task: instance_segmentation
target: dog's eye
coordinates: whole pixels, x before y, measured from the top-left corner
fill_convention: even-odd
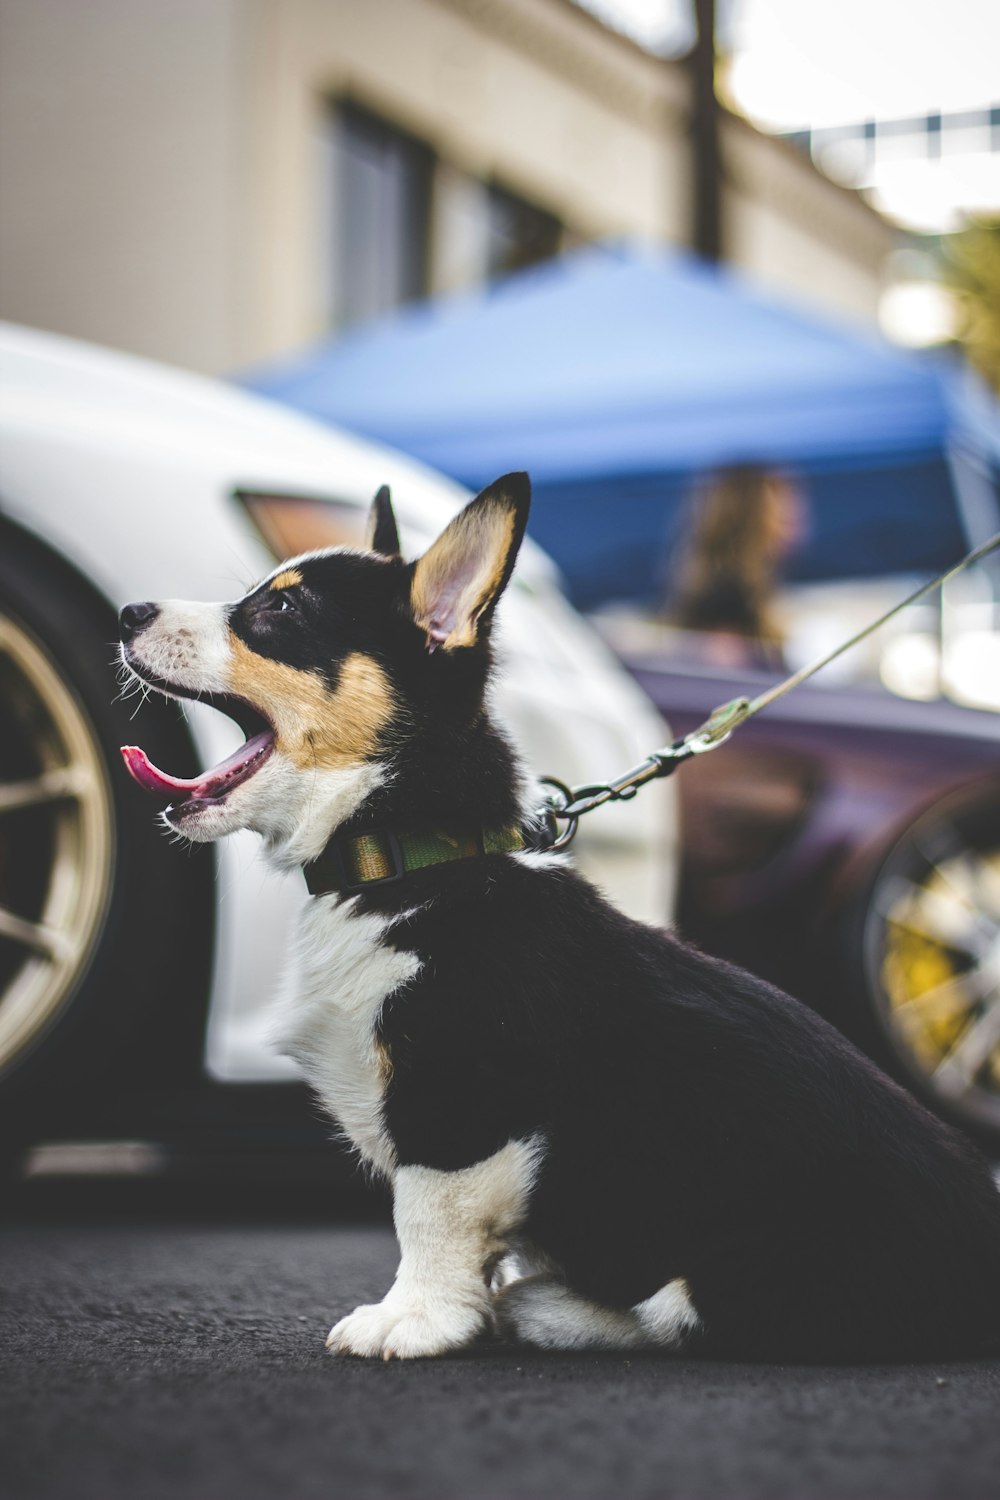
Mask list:
[[[296,606],[295,602],[286,591],[279,591],[271,596],[268,602],[268,611],[283,613],[296,611]]]

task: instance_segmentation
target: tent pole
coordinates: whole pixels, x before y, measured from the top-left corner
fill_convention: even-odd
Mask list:
[[[952,483],[958,512],[965,529],[969,546],[977,546],[996,533],[1000,525],[1000,500],[987,468],[960,445],[949,442],[945,449],[945,457]]]
[[[719,132],[720,111],[715,82],[716,52],[716,0],[693,0],[698,35],[688,60],[692,87],[691,120],[692,245],[698,254],[708,260],[717,261],[723,258],[721,159]]]
[[[963,447],[949,442],[945,450],[945,457],[952,483],[958,512],[970,546],[977,546],[1000,530],[1000,499],[987,468]],[[1000,582],[995,553],[979,565],[980,576],[983,580],[990,603],[994,628],[999,623],[996,618],[996,606],[1000,591]],[[940,597],[941,661],[943,665],[951,634],[947,589],[942,589]]]

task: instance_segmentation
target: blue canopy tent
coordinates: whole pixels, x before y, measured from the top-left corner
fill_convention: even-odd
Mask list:
[[[250,387],[304,411],[402,449],[475,488],[511,468],[528,468],[534,484],[533,535],[558,560],[580,605],[611,598],[654,599],[662,587],[663,561],[682,501],[695,475],[736,462],[783,467],[801,476],[811,499],[810,539],[796,561],[798,577],[819,578],[936,569],[996,527],[996,483],[1000,468],[1000,420],[993,400],[957,364],[904,354],[881,339],[759,292],[736,274],[672,252],[590,247],[477,292],[424,304],[245,379]]]

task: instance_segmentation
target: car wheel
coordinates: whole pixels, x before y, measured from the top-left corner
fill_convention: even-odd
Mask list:
[[[989,796],[964,797],[938,806],[923,815],[901,838],[876,873],[866,905],[863,938],[864,979],[875,1022],[891,1066],[936,1108],[974,1131],[1000,1137],[1000,786]]]
[[[124,1049],[140,1032],[151,1039],[178,974],[170,933],[184,933],[190,988],[204,1002],[211,927],[210,866],[179,860],[156,829],[146,800],[137,801],[119,763],[118,746],[129,734],[132,705],[119,701],[111,662],[115,618],[62,565],[25,538],[0,535],[0,849],[0,1107],[5,1135],[21,1138],[72,1128],[81,1106],[108,1101],[94,1086],[113,1076]],[[140,732],[167,752],[189,763],[191,746],[178,714],[157,703]],[[174,1055],[170,1045],[152,1048],[149,1082]],[[183,1026],[187,1006],[180,1005],[177,1026]]]

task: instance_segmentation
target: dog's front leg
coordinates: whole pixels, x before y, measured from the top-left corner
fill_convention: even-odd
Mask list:
[[[470,1343],[482,1330],[490,1316],[489,1273],[523,1219],[539,1153],[536,1141],[513,1141],[485,1161],[461,1170],[442,1171],[418,1165],[398,1168],[394,1183],[394,1219],[402,1257],[393,1286],[381,1303],[360,1307],[333,1326],[326,1347],[341,1353],[389,1359],[439,1355]]]

